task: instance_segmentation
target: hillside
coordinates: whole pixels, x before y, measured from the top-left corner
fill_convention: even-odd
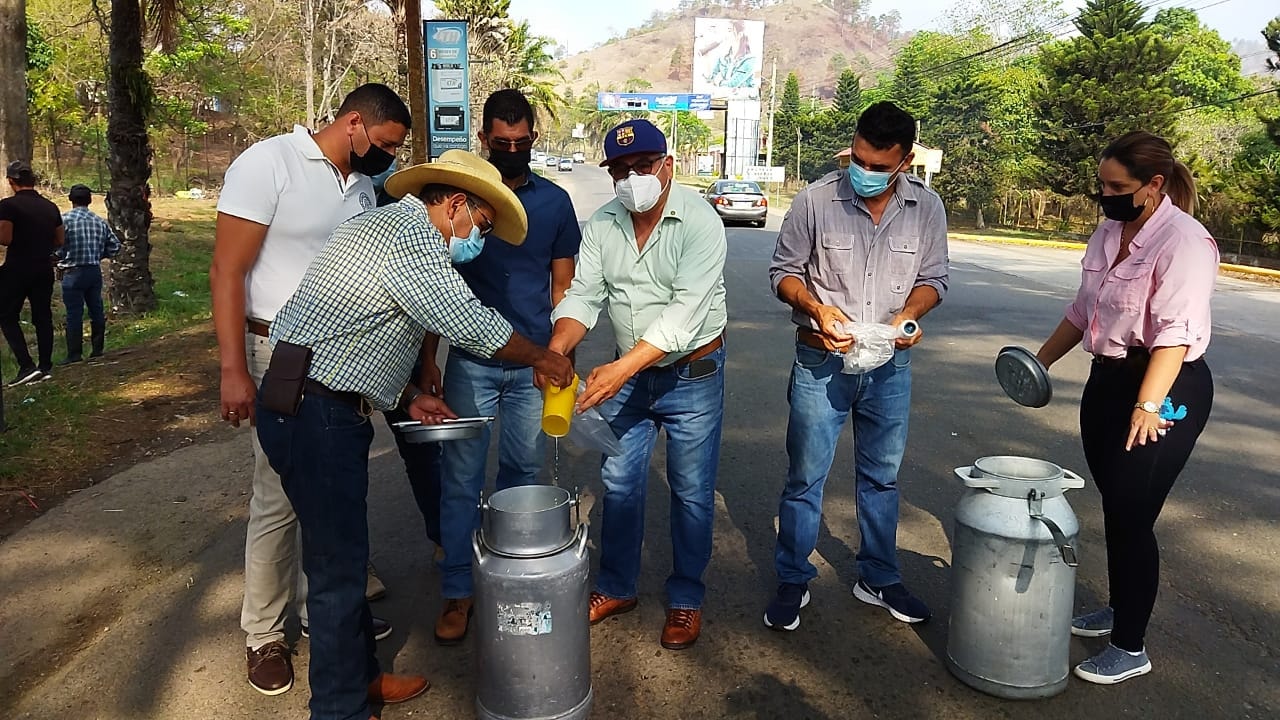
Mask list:
[[[884,18],[844,18],[818,0],[786,0],[761,8],[713,7],[676,13],[649,29],[631,32],[629,37],[616,39],[591,50],[566,57],[559,64],[568,88],[578,95],[595,82],[601,90],[623,91],[627,79],[640,78],[652,83],[652,92],[691,92],[691,60],[695,17],[730,17],[765,21],[763,78],[766,88],[772,63],[776,58],[780,86],[787,72],[796,72],[801,82],[802,94],[831,98],[839,72],[846,66],[866,75],[865,87],[876,73],[892,65],[887,58],[900,43],[895,16]]]

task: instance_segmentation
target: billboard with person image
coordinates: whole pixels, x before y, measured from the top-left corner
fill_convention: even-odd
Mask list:
[[[695,32],[693,60],[693,92],[710,94],[714,99],[759,99],[763,50],[764,21],[700,17],[695,19]]]

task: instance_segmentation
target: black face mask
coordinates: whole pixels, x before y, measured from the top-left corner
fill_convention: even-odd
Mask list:
[[[365,128],[366,137],[370,143],[369,148],[363,156],[356,154],[352,140],[349,160],[352,170],[370,177],[377,176],[390,167],[395,158],[392,154],[372,143]]]
[[[489,162],[496,167],[505,179],[516,179],[527,174],[531,158],[531,149],[508,151],[489,148],[488,157]]]
[[[1098,200],[1099,205],[1105,217],[1111,220],[1126,222],[1130,222],[1139,218],[1145,210],[1145,200],[1143,205],[1139,206],[1134,205],[1135,192],[1119,195],[1099,195]]]

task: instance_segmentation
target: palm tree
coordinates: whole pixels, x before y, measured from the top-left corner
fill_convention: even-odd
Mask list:
[[[163,52],[171,51],[177,41],[178,0],[154,0],[148,4],[145,18],[140,0],[112,0],[109,37],[107,164],[110,174],[110,190],[107,204],[109,221],[123,247],[111,266],[111,301],[114,306],[126,312],[143,312],[156,308],[154,283],[149,264],[150,256],[149,229],[152,216],[149,195],[152,151],[147,130],[154,95],[150,80],[143,68],[143,38],[146,33],[156,40]]]
[[[507,39],[504,86],[518,89],[527,96],[535,111],[552,120],[557,119],[557,112],[566,106],[566,101],[556,88],[557,83],[564,81],[563,73],[555,66],[555,60],[549,50],[553,43],[552,38],[531,34],[528,21],[513,25]]]

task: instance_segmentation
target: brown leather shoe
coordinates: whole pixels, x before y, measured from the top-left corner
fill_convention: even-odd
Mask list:
[[[267,696],[275,696],[287,692],[293,686],[294,676],[288,645],[281,641],[272,641],[256,649],[246,648],[247,658],[248,680],[254,689]]]
[[[371,703],[380,704],[392,704],[404,702],[422,694],[430,687],[430,683],[425,677],[413,675],[398,675],[387,673],[381,673],[368,687],[368,698]]]
[[[456,645],[464,639],[469,626],[469,621],[472,614],[472,598],[460,598],[458,599],[447,599],[435,626],[435,639],[438,644],[445,645]]]
[[[700,609],[668,609],[666,619],[661,638],[661,645],[665,648],[673,650],[680,650],[692,646],[697,640],[700,634],[702,613]]]
[[[591,591],[589,599],[589,618],[590,624],[596,624],[611,616],[623,614],[636,608],[638,602],[637,598],[623,599],[616,599],[595,591]]]

